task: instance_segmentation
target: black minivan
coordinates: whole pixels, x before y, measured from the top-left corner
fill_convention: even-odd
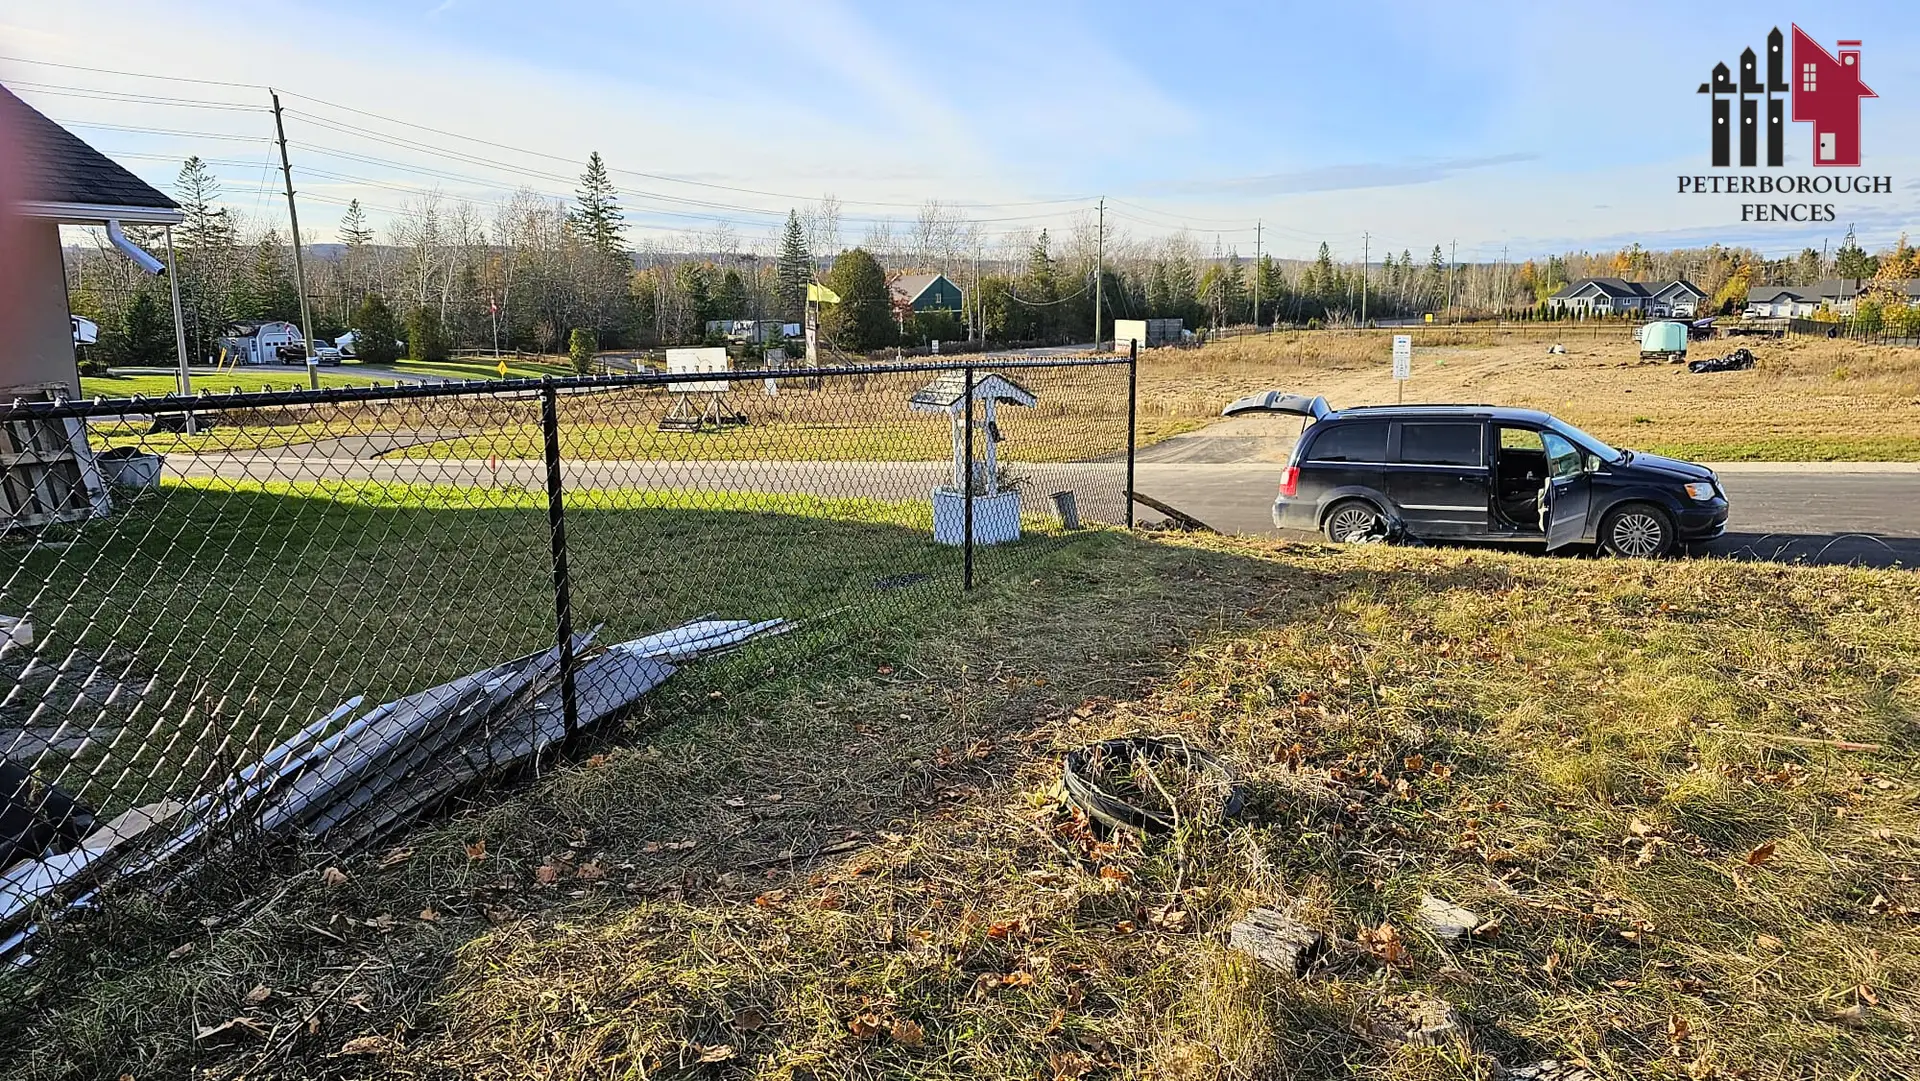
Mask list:
[[[1265,413],[1294,414],[1309,420],[1292,453],[1272,513],[1276,528],[1323,531],[1335,543],[1402,537],[1544,543],[1548,549],[1586,542],[1621,556],[1652,558],[1668,555],[1676,545],[1719,537],[1727,527],[1728,501],[1712,470],[1697,464],[1615,448],[1544,412],[1477,405],[1412,405],[1331,409],[1324,399],[1275,391],[1240,398],[1224,411],[1225,416]]]

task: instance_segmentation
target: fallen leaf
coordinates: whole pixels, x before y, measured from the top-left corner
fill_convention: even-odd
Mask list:
[[[1363,930],[1355,937],[1359,944],[1375,957],[1389,964],[1402,965],[1411,964],[1411,956],[1397,930],[1389,923],[1383,922],[1377,929]]]
[[[606,877],[606,870],[598,861],[594,860],[581,865],[575,872],[575,878],[587,881],[596,881]]]
[[[392,1053],[400,1050],[399,1045],[390,1037],[379,1035],[364,1035],[347,1040],[339,1051],[339,1055],[379,1055]]]
[[[895,1021],[890,1030],[890,1035],[893,1041],[907,1047],[914,1048],[922,1047],[925,1042],[925,1034],[922,1026],[914,1021],[902,1019]]]
[[[1018,970],[1007,974],[1002,978],[1001,983],[1006,986],[1031,986],[1035,983],[1032,973],[1022,970]]]
[[[1879,999],[1874,991],[1867,984],[1858,984],[1855,990],[1856,995],[1859,1000],[1871,1006],[1879,1004]]]
[[[514,909],[500,906],[483,905],[482,912],[490,925],[497,926],[510,922],[517,918],[518,914]]]
[[[758,907],[769,908],[786,900],[788,896],[788,891],[784,889],[774,889],[761,894],[755,897],[754,902]]]
[[[815,900],[815,906],[823,910],[836,911],[844,907],[844,898],[838,891],[828,890]]]
[[[1123,868],[1111,865],[1103,865],[1098,872],[1100,878],[1122,883],[1130,881],[1133,876]]]
[[[397,847],[388,851],[383,857],[379,864],[380,868],[389,868],[408,861],[412,858],[414,851],[411,847]]]
[[[1137,929],[1133,920],[1122,920],[1115,922],[1114,927],[1115,931],[1122,934],[1132,934]]]
[[[464,845],[467,858],[471,861],[478,861],[485,858],[487,849],[485,840],[481,839]]]
[[[881,1020],[877,1014],[865,1013],[852,1018],[848,1023],[849,1032],[856,1038],[863,1040],[871,1039],[878,1035],[881,1030]]]
[[[257,984],[245,995],[245,1001],[249,1004],[259,1004],[271,996],[272,991],[266,984]]]
[[[418,916],[419,919],[426,922],[437,922],[440,918],[440,914],[430,905],[422,909]]]
[[[192,942],[187,942],[175,948],[167,954],[167,960],[180,959],[192,955],[196,950],[196,944]]]
[[[1064,1026],[1065,1011],[1064,1007],[1056,1007],[1051,1017],[1048,1025],[1043,1035],[1052,1035],[1061,1031]]]
[[[1754,848],[1745,857],[1746,864],[1756,866],[1768,862],[1774,855],[1776,846],[1775,842],[1769,841]]]
[[[534,873],[537,882],[544,884],[551,884],[557,881],[559,874],[559,869],[550,863],[543,863],[535,868]]]
[[[195,1035],[196,1041],[210,1041],[223,1036],[240,1036],[264,1037],[269,1033],[265,1026],[253,1018],[236,1016],[219,1024],[199,1029]]]
[[[1636,837],[1645,837],[1652,833],[1654,828],[1638,818],[1633,818],[1628,827],[1631,834]]]
[[[730,1023],[736,1029],[743,1032],[753,1032],[765,1027],[766,1018],[763,1012],[756,1008],[749,1007],[738,1012],[734,1015]]]
[[[1776,952],[1782,950],[1784,946],[1783,940],[1769,934],[1761,933],[1756,936],[1755,943],[1761,948]]]
[[[736,1052],[733,1046],[728,1044],[718,1044],[701,1048],[698,1058],[699,1062],[707,1064],[723,1062],[731,1059],[735,1056]]]
[[[1668,1038],[1671,1043],[1678,1044],[1687,1040],[1691,1032],[1690,1022],[1684,1017],[1679,1015],[1673,1015],[1669,1017],[1668,1032]]]
[[[323,884],[331,888],[346,885],[350,880],[348,874],[336,866],[329,866],[323,870],[321,877]]]
[[[608,760],[607,754],[594,754],[587,759],[586,764],[588,768],[597,768],[604,765]]]

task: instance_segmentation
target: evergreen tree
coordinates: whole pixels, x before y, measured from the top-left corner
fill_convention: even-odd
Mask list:
[[[1854,228],[1850,225],[1843,242],[1835,257],[1835,271],[1838,277],[1853,281],[1857,285],[1861,280],[1873,277],[1877,268],[1876,261],[1857,244]]]
[[[436,311],[424,304],[414,308],[408,315],[406,324],[409,360],[425,362],[439,362],[447,360],[451,352],[445,329]]]
[[[790,210],[777,263],[776,277],[780,310],[783,317],[797,319],[803,314],[807,287],[813,281],[815,270],[814,258],[807,245],[805,230],[796,212]]]
[[[1422,286],[1423,300],[1426,307],[1430,310],[1438,309],[1444,304],[1446,295],[1446,262],[1440,245],[1436,244],[1433,248]]]
[[[372,365],[391,364],[401,356],[398,341],[401,335],[400,327],[391,309],[379,294],[370,293],[360,303],[355,313],[353,327],[355,356],[364,363]]]
[[[350,201],[341,221],[338,232],[341,242],[351,250],[365,247],[371,243],[374,238],[374,232],[368,224],[363,210],[357,198]]]
[[[143,288],[135,293],[123,316],[123,339],[117,360],[132,365],[166,364],[174,361],[175,344],[170,321],[162,315],[160,307],[150,290]]]
[[[1161,318],[1172,317],[1177,309],[1170,283],[1167,263],[1163,260],[1156,260],[1152,266],[1146,288],[1145,300],[1149,318]]]
[[[729,268],[724,274],[713,301],[715,313],[714,318],[729,320],[746,318],[748,303],[746,284],[737,270]]]
[[[693,337],[698,339],[704,336],[707,322],[719,318],[714,301],[710,270],[708,264],[688,262],[680,265],[676,272],[677,283],[687,299],[688,310],[694,324]]]
[[[857,247],[839,254],[826,277],[825,284],[840,297],[840,303],[823,306],[822,329],[832,343],[845,350],[863,352],[883,347],[892,343],[897,333],[885,272],[876,259],[862,248]]]
[[[276,231],[268,230],[256,245],[253,263],[243,281],[239,283],[231,309],[237,318],[255,321],[273,320],[299,323],[299,297]]]
[[[226,209],[217,205],[221,192],[217,179],[203,160],[194,155],[184,162],[174,186],[184,221],[176,228],[176,257],[189,358],[212,357],[217,341],[233,319],[227,303],[233,291],[235,231]]]
[[[594,250],[604,255],[625,254],[623,234],[627,227],[618,204],[618,196],[600,155],[594,151],[581,178],[581,187],[576,191],[577,201],[569,220]]]

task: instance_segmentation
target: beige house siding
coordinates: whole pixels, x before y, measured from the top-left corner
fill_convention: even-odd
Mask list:
[[[69,395],[78,395],[79,388],[58,223],[42,219],[15,220],[9,232],[22,249],[11,261],[14,274],[8,288],[0,292],[0,392],[22,389],[42,390],[52,383],[65,387]]]

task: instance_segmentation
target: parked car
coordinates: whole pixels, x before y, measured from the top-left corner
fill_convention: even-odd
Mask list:
[[[1645,558],[1665,557],[1679,545],[1718,537],[1727,527],[1728,501],[1712,470],[1697,464],[1612,447],[1546,412],[1479,405],[1428,405],[1332,409],[1324,399],[1273,391],[1237,400],[1223,412],[1227,416],[1266,413],[1298,415],[1308,420],[1289,460],[1271,515],[1278,528],[1320,531],[1337,543],[1402,537],[1544,543],[1548,550],[1589,542],[1615,555]]]
[[[309,342],[309,350],[316,363],[323,365],[339,365],[343,357],[341,350],[318,339]],[[286,363],[305,363],[306,355],[297,341],[279,347],[276,351],[277,358]]]

